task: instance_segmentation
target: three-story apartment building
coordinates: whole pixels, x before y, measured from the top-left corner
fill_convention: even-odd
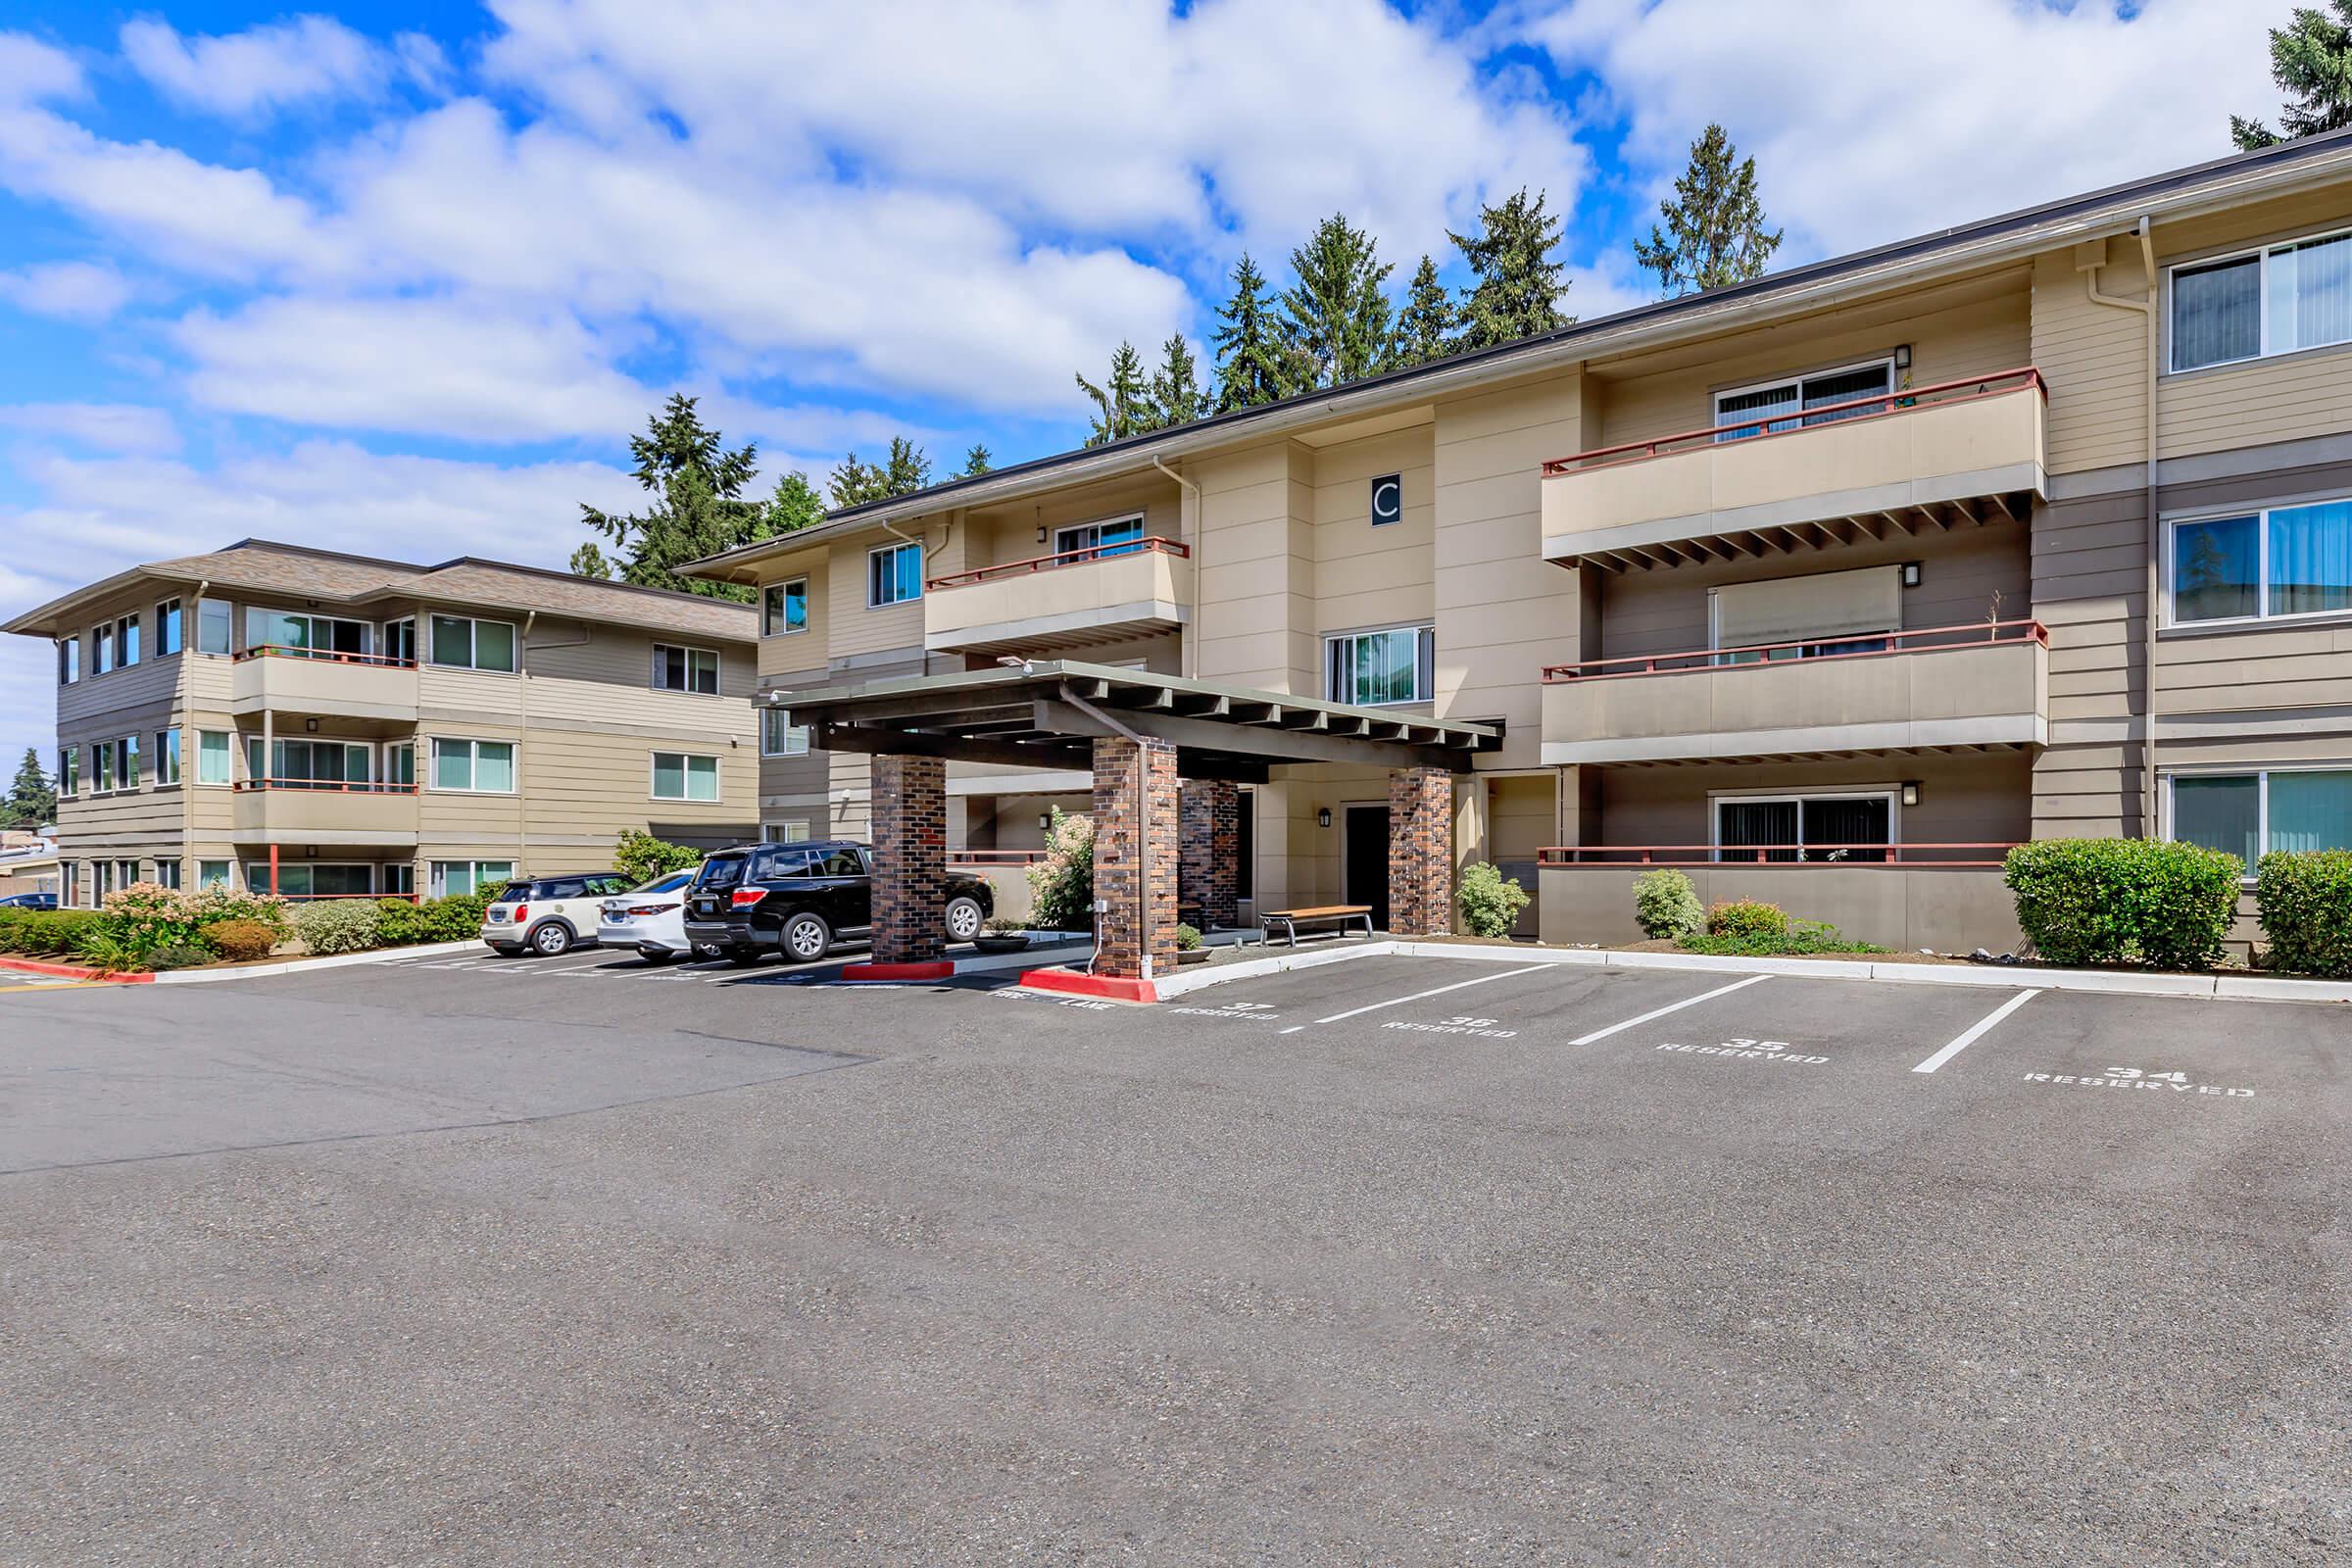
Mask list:
[[[793,702],[849,736],[893,723],[907,750],[946,757],[947,839],[966,858],[1015,859],[1038,845],[1051,808],[1085,809],[1098,780],[1053,744],[1073,715],[1066,686],[1020,709],[942,706],[1002,664],[1137,672],[1121,700],[1162,712],[1296,728],[1280,699],[1343,706],[1311,720],[1326,731],[1418,742],[1413,720],[1477,726],[1457,760],[1450,847],[1542,890],[1529,923],[1553,941],[1632,937],[1631,879],[1647,865],[1686,865],[1709,899],[1754,895],[1882,943],[1948,949],[2016,939],[1997,862],[2017,841],[2060,835],[2176,835],[2243,855],[2352,841],[2352,135],[2308,139],[1590,321],[1533,339],[839,513],[812,529],[712,558],[700,570],[760,589],[761,820],[780,833],[864,832],[872,750],[810,750]],[[1393,860],[1387,766],[1267,757],[1246,779],[1234,846],[1242,908],[1386,901]]]
[[[55,643],[58,686],[59,834],[69,902],[90,905],[134,880],[192,887],[218,882],[303,898],[468,892],[517,873],[609,867],[616,835],[631,827],[704,846],[740,840],[755,828],[754,612],[743,605],[466,558],[429,566],[249,540],[208,554],[142,564],[17,616],[3,629]]]

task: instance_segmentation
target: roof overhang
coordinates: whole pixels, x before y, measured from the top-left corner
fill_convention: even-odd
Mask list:
[[[1271,764],[1323,763],[1391,767],[1433,766],[1466,772],[1478,754],[1499,748],[1500,736],[1489,726],[1430,718],[1390,709],[1337,704],[1243,687],[1073,662],[1032,660],[999,669],[766,693],[768,703],[789,708],[796,721],[810,725],[810,746],[823,750],[922,756],[1038,769],[1090,769],[1095,738],[1152,738],[1176,746],[1181,776],[1262,783]]]

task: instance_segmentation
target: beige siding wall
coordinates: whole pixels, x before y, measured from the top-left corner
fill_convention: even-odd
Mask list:
[[[2053,474],[2144,461],[2147,366],[2144,318],[2136,311],[2094,303],[2088,296],[2090,275],[2080,270],[2073,249],[2044,254],[2034,262],[2032,289],[2032,359],[2048,385],[2047,458]],[[2104,251],[2108,263],[2096,274],[2102,293],[2129,299],[2144,299],[2146,285],[2136,244],[2113,239]]]
[[[2034,824],[2036,837],[2114,836],[2137,831],[2140,818],[2138,713],[2141,709],[2147,545],[2143,492],[2128,490],[2038,509],[2033,536],[2034,612],[2050,630],[2049,714],[2052,744],[2037,760],[2034,776]]]
[[[766,581],[778,582],[797,577],[808,578],[808,626],[806,631],[760,638],[757,651],[757,672],[760,684],[782,684],[782,677],[815,672],[820,675],[826,667],[828,640],[833,618],[830,584],[830,552],[820,547],[791,555],[764,568]]]
[[[1316,632],[1325,633],[1430,621],[1434,615],[1433,541],[1435,511],[1433,427],[1421,426],[1321,448],[1313,457],[1313,584]],[[1401,520],[1375,529],[1370,522],[1372,478],[1398,473],[1403,504]]]
[[[869,551],[895,541],[880,536],[839,541],[829,547],[825,574],[830,624],[824,643],[829,660],[839,661],[902,650],[920,650],[923,643],[923,615],[920,598],[882,608],[867,607]],[[964,569],[964,529],[951,527],[946,519],[935,518],[901,526],[900,531],[925,545],[925,579]]]
[[[1316,692],[1313,512],[1314,455],[1307,449],[1278,442],[1197,464],[1192,474],[1201,491],[1201,525],[1197,561],[1199,673],[1202,678],[1310,696]]]

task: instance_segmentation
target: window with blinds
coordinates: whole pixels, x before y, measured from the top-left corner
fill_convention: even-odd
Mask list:
[[[2293,240],[2255,251],[2175,267],[2170,273],[2170,368],[2180,371],[2352,341],[2352,230]]]
[[[1717,663],[1736,663],[1884,651],[1886,635],[1900,629],[1900,566],[1890,565],[1725,585],[1710,591],[1712,648],[1726,651]]]
[[[1890,359],[1863,365],[1845,367],[1716,394],[1714,422],[1719,428],[1785,414],[1787,418],[1772,418],[1770,423],[1725,432],[1716,439],[1728,441],[1822,424],[1876,412],[1879,406],[1840,408],[1836,406],[1886,395],[1892,390],[1893,365]]]

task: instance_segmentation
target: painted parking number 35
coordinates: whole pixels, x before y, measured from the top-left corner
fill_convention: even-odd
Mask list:
[[[2105,1070],[2105,1076],[2125,1080],[2139,1079],[2178,1083],[2187,1083],[2186,1073],[2180,1071],[2161,1072],[2148,1072],[2127,1067],[2111,1067]]]

